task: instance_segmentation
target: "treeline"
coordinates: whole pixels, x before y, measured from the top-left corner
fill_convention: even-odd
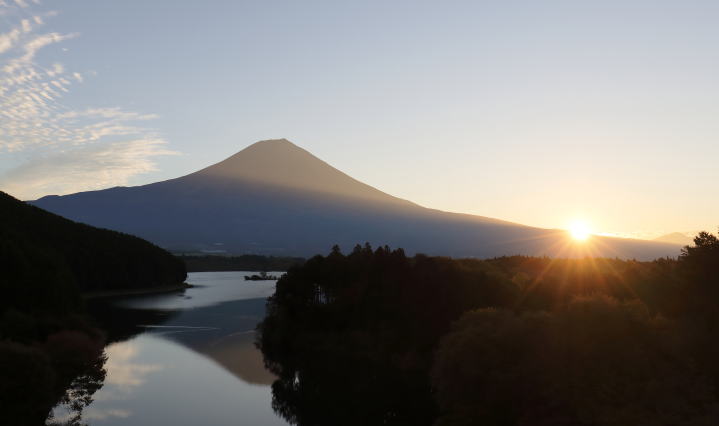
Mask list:
[[[229,271],[286,271],[295,266],[301,265],[305,262],[305,258],[295,257],[282,257],[255,255],[225,256],[211,255],[197,256],[199,255],[177,255],[183,262],[188,272]]]
[[[44,424],[52,407],[61,402],[78,416],[83,406],[89,404],[93,393],[101,386],[104,378],[104,335],[90,324],[83,315],[81,292],[181,284],[187,276],[181,261],[162,249],[136,237],[73,222],[17,200],[0,191],[0,366],[0,404],[3,408],[3,421],[8,424],[27,425]],[[80,422],[78,417],[70,420],[67,424]]]
[[[719,419],[719,341],[719,239],[703,232],[678,260],[664,259],[648,262],[588,258],[571,260],[514,256],[485,260],[417,256],[407,257],[401,249],[358,247],[346,256],[335,247],[328,256],[318,256],[291,270],[278,281],[275,293],[268,302],[268,316],[260,326],[258,341],[268,366],[280,377],[273,385],[274,409],[287,419],[300,425],[432,425],[626,425],[715,424]]]

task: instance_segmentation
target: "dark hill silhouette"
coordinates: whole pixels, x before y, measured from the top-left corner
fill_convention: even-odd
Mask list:
[[[137,187],[121,187],[61,196],[49,196],[36,200],[33,204],[74,220],[137,235],[171,250],[190,251],[219,248],[230,253],[248,253],[303,256],[324,252],[335,243],[347,249],[360,242],[404,248],[409,252],[453,256],[488,257],[513,254],[562,256],[595,255],[644,259],[678,255],[680,249],[676,245],[636,240],[596,237],[588,244],[569,244],[565,231],[534,228],[490,218],[434,210],[391,196],[350,177],[288,141],[281,139],[258,142],[219,163],[183,177]]]
[[[77,308],[79,292],[88,291],[127,289],[181,284],[186,276],[184,263],[164,250],[137,237],[74,222],[18,200],[0,191],[0,264],[2,299],[0,303],[0,315],[7,307],[27,311],[71,311]]]

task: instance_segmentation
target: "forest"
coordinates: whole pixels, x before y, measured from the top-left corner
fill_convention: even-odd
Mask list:
[[[719,322],[719,238],[702,231],[677,259],[660,259],[650,262],[600,258],[566,259],[514,256],[483,260],[405,255],[402,249],[358,247],[345,256],[336,246],[328,256],[317,256],[291,269],[278,281],[275,294],[268,300],[266,320],[258,326],[258,346],[262,349],[267,366],[280,378],[273,384],[273,408],[286,419],[298,425],[580,425],[709,425],[719,420],[719,343],[716,339]]]
[[[0,266],[4,274],[2,290],[4,296],[0,305],[0,310],[12,306],[37,309],[61,310],[66,307],[73,308],[71,298],[79,292],[115,289],[144,288],[182,283],[187,276],[183,262],[161,248],[137,237],[74,222],[17,200],[4,193],[0,193]]]
[[[157,246],[133,236],[76,223],[22,202],[0,192],[0,321],[0,404],[3,408],[3,424],[24,425],[44,424],[52,408],[60,402],[79,416],[81,409],[92,401],[92,395],[102,384],[105,373],[103,368],[105,336],[86,317],[81,295],[85,291],[176,285],[185,281],[186,274],[183,262]],[[79,423],[79,418],[63,419],[63,424]]]

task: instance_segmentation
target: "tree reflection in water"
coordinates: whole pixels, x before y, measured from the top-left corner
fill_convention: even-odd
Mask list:
[[[63,412],[66,414],[62,420],[51,414],[49,420],[48,425],[53,425],[76,426],[82,425],[82,414],[84,409],[92,403],[94,394],[103,386],[106,375],[105,365],[107,358],[104,352],[89,364],[84,372],[74,378],[66,390],[64,394],[55,408],[55,412]]]
[[[177,313],[170,311],[137,310],[117,307],[113,299],[93,301],[88,306],[88,312],[104,332],[99,348],[94,350],[76,336],[67,336],[68,332],[63,332],[65,344],[56,344],[55,353],[61,355],[61,366],[69,371],[80,372],[66,379],[60,397],[53,400],[52,404],[45,410],[45,414],[52,409],[47,424],[51,426],[76,426],[83,425],[82,418],[83,410],[93,402],[93,395],[103,386],[107,373],[105,366],[108,358],[105,349],[105,345],[130,339],[145,331],[147,325],[162,324]],[[91,357],[69,357],[73,350],[92,355]]]
[[[415,368],[408,363],[406,369],[398,369],[380,359],[355,355],[368,353],[366,347],[360,347],[354,342],[347,346],[347,340],[338,336],[326,340],[310,353],[300,354],[296,353],[272,354],[273,361],[266,360],[267,367],[280,377],[272,385],[274,410],[290,423],[302,426],[315,425],[429,425],[436,416],[436,408],[423,370]],[[336,345],[344,340],[345,346]]]
[[[57,319],[39,319],[18,314],[4,316],[2,322],[4,339],[0,344],[0,405],[3,409],[3,424],[16,425],[39,425],[48,421],[52,424],[80,424],[82,409],[92,402],[92,396],[102,386],[106,373],[104,367],[106,359],[103,349],[104,339],[99,331],[89,327],[79,318]],[[64,414],[62,419],[52,418],[51,411],[58,403],[63,407]],[[22,323],[23,327],[16,327]]]

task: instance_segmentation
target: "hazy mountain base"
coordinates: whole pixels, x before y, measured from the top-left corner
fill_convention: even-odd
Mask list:
[[[683,246],[692,244],[692,238],[686,234],[678,232],[673,232],[675,233],[665,234],[653,239],[653,241],[670,243],[674,244],[678,244]]]
[[[252,255],[230,256],[206,255],[177,255],[183,262],[188,272],[230,271],[285,271],[294,266],[301,265],[306,259],[297,257],[283,257]]]
[[[559,260],[546,258],[510,257],[484,261],[417,256],[409,259],[401,250],[357,248],[347,257],[335,249],[328,257],[314,257],[302,266],[293,268],[278,282],[275,295],[268,302],[268,316],[259,328],[259,340],[267,365],[280,377],[273,385],[274,407],[283,417],[299,425],[479,425],[636,425],[715,424],[719,419],[719,368],[716,363],[719,347],[715,338],[719,319],[719,240],[703,233],[680,259],[643,262],[602,259]]]

